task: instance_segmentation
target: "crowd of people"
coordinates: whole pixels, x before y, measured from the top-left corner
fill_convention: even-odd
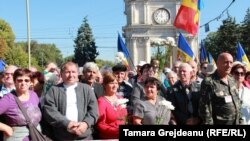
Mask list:
[[[246,64],[239,62],[234,62],[231,54],[227,53],[221,53],[218,57],[216,64],[210,64],[207,62],[197,62],[192,60],[188,62],[184,62],[178,61],[173,64],[173,68],[169,68],[159,69],[159,60],[153,59],[148,63],[144,61],[140,62],[136,67],[136,72],[131,71],[123,64],[116,64],[110,69],[104,70],[100,70],[96,63],[92,62],[87,62],[79,73],[79,67],[74,62],[66,62],[60,68],[54,63],[49,63],[43,71],[39,71],[34,67],[28,68],[19,68],[13,65],[7,66],[0,78],[1,82],[0,87],[0,129],[1,133],[0,140],[9,141],[18,140],[29,141],[29,130],[25,119],[16,102],[15,96],[21,101],[28,114],[31,121],[41,132],[49,137],[53,140],[68,140],[119,139],[119,125],[154,125],[158,124],[165,125],[201,125],[205,124],[214,125],[229,125],[250,124],[250,73],[246,68]]]

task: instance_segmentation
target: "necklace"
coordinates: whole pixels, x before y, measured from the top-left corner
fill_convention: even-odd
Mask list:
[[[118,98],[115,96],[105,96],[104,96],[106,100],[107,98],[108,103],[109,102],[113,107]]]

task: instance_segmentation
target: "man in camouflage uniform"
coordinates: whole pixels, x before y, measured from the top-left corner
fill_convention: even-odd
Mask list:
[[[236,84],[234,80],[231,76],[229,76],[231,69],[233,61],[233,58],[231,54],[227,53],[222,53],[218,56],[217,65],[217,70],[210,76],[205,78],[202,83],[201,86],[201,96],[199,110],[200,116],[203,120],[203,124],[226,125],[235,125],[243,123],[241,117],[240,112],[240,99],[238,98],[238,94],[236,88]]]

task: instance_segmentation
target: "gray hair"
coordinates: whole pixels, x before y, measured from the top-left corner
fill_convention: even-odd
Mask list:
[[[179,67],[179,69],[182,68],[187,68],[187,70],[191,72],[192,70],[192,68],[190,64],[186,63],[181,63]]]
[[[83,67],[82,72],[91,71],[99,71],[99,68],[97,64],[93,62],[88,62],[86,63],[85,63]]]
[[[13,65],[9,65],[5,68],[4,73],[8,70],[12,70],[14,74],[14,70],[15,71],[19,68],[17,66]]]
[[[167,77],[169,77],[171,75],[175,77],[176,78],[177,78],[177,74],[173,71],[171,71],[167,73]]]
[[[174,65],[178,65],[178,66],[182,63],[184,62],[178,60],[174,62]]]

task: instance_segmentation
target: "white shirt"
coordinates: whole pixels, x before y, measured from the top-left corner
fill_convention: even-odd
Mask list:
[[[6,88],[3,83],[1,87],[0,85],[1,88],[0,93],[0,98],[4,96],[4,95],[9,93],[13,90],[15,90],[15,87],[11,89]]]
[[[66,89],[66,97],[67,95],[66,102],[66,115],[67,119],[69,119],[71,121],[76,121],[77,123],[78,119],[78,115],[77,102],[77,98],[75,89],[77,85],[77,83],[75,84],[70,86],[64,85],[64,86]]]
[[[242,105],[241,109],[242,117],[244,121],[244,124],[250,125],[250,89],[246,87],[243,86],[239,91],[239,95],[241,102],[242,100]]]

